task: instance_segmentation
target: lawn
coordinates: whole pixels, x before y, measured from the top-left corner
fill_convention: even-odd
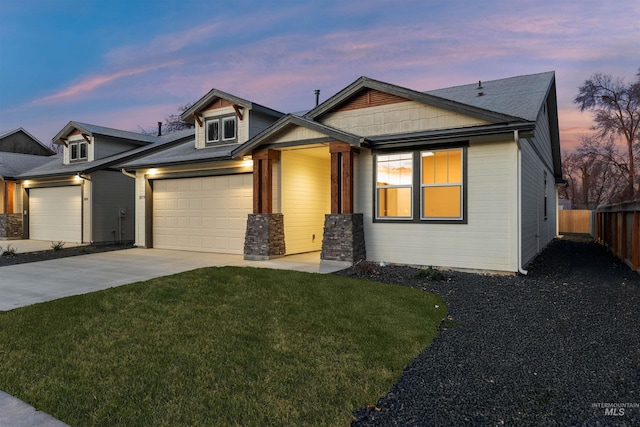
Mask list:
[[[218,425],[348,425],[356,408],[375,403],[401,375],[403,368],[431,342],[447,310],[441,298],[415,289],[329,275],[262,269],[225,267],[207,268],[0,313],[0,388],[71,425],[137,426]]]

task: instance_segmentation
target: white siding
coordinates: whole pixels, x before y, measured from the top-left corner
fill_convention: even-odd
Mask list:
[[[270,142],[275,144],[279,143],[303,141],[318,138],[324,138],[328,137],[324,134],[311,129],[295,126],[296,127],[291,127],[282,132],[278,135],[276,137],[270,138]]]
[[[147,170],[141,170],[136,172],[135,201],[135,245],[139,247],[146,247],[146,211],[145,188],[145,181],[144,176]]]
[[[369,136],[412,132],[417,131],[454,128],[488,124],[488,122],[443,109],[411,101],[367,108],[341,111],[329,114],[321,120],[324,124],[362,136]]]
[[[202,118],[203,126],[199,126],[196,121],[195,128],[196,148],[206,148],[206,135],[205,122],[207,118],[212,117],[220,116],[235,115],[235,110],[230,106],[219,108],[202,111]],[[245,114],[243,120],[236,118],[237,130],[237,144],[246,142],[249,138],[249,114]],[[230,144],[236,144],[235,142]]]
[[[515,192],[517,175],[516,170],[517,148],[515,142],[471,143],[468,149],[467,162],[467,218],[468,224],[404,223],[373,223],[373,157],[363,150],[357,161],[358,167],[358,188],[356,208],[364,213],[364,222],[367,259],[375,261],[481,270],[513,271],[517,269]]]
[[[93,213],[92,192],[92,184],[90,180],[83,180],[81,187],[82,187],[82,243],[92,243],[93,239],[92,230],[93,222],[92,211]]]
[[[284,216],[284,229],[286,249],[286,254],[293,254],[321,250],[324,225],[324,215],[330,212],[330,191],[331,173],[330,157],[328,148],[317,148],[304,150],[283,151],[281,157],[282,185],[281,190],[282,212]]]

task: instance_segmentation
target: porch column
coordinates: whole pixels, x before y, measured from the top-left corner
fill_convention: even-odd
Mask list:
[[[353,199],[354,195],[353,186],[353,168],[354,164],[353,159],[354,154],[359,153],[359,150],[347,143],[336,142],[330,144],[331,162],[331,214],[338,214],[342,213],[349,214],[353,213]]]
[[[348,143],[336,142],[330,144],[331,164],[331,214],[325,215],[325,221],[322,248],[321,259],[347,261],[354,263],[366,259],[363,219],[363,214],[354,214],[354,187],[353,183],[354,167],[354,155],[360,151]]]
[[[266,260],[283,256],[285,252],[283,217],[282,213],[272,213],[273,192],[272,188],[273,178],[273,162],[280,160],[280,152],[275,150],[263,150],[252,153],[253,165],[253,213],[248,215],[244,249],[244,260]]]

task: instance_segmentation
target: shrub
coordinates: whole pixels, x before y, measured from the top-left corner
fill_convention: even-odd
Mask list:
[[[18,253],[17,252],[16,248],[12,247],[11,244],[8,244],[5,250],[0,245],[0,254],[3,256],[14,256]]]
[[[54,251],[58,251],[62,249],[64,247],[65,243],[61,241],[57,241],[59,242],[51,242],[51,249]]]
[[[426,269],[421,269],[417,274],[417,278],[421,279],[425,279],[433,281],[440,281],[445,280],[444,274],[439,270],[431,266]]]

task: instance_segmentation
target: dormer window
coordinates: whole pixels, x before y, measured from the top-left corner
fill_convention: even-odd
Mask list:
[[[71,162],[76,161],[87,160],[87,142],[83,141],[79,141],[75,142],[69,142],[69,158]]]
[[[209,118],[205,121],[206,143],[209,144],[213,144],[221,142],[233,142],[237,141],[236,118],[235,116],[228,116],[222,117]]]

